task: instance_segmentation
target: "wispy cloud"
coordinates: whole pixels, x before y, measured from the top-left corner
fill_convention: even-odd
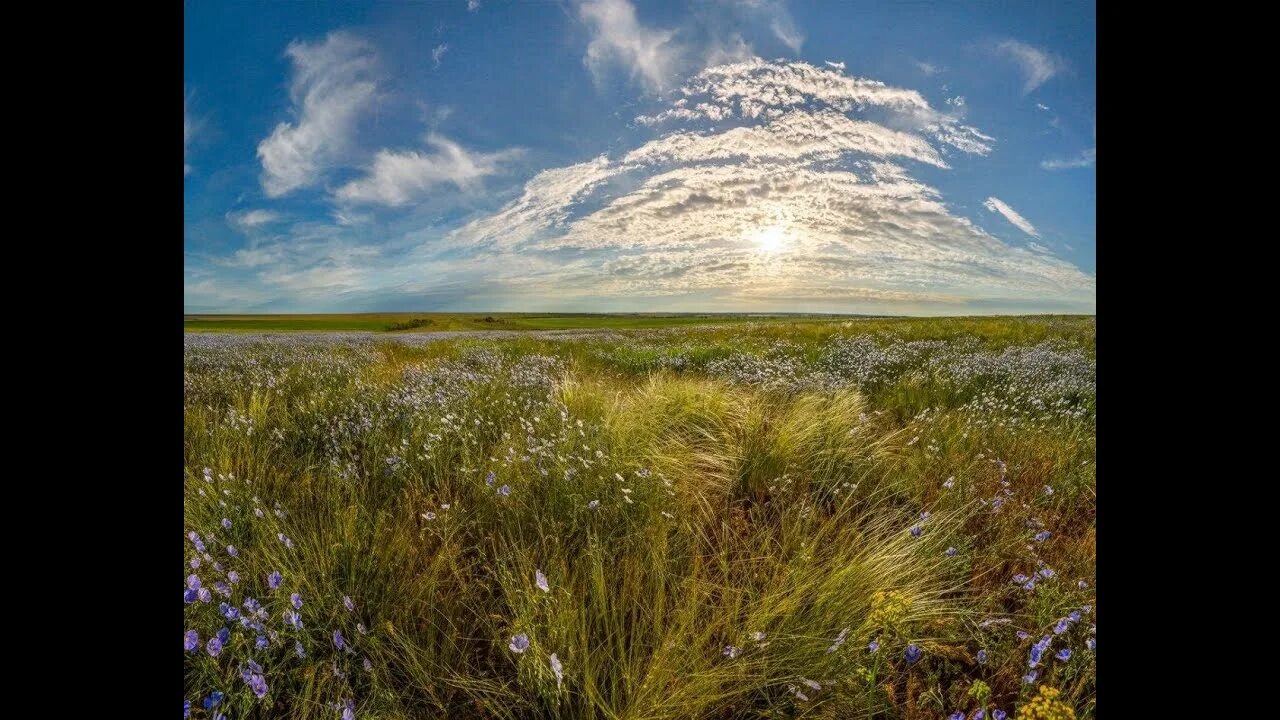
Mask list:
[[[928,78],[938,74],[945,69],[941,67],[924,61],[914,60],[913,62],[917,69]]]
[[[837,62],[828,60],[824,62],[827,66],[831,67],[836,70],[843,71],[847,68],[844,62]]]
[[[467,10],[470,12],[476,12],[481,6],[480,0],[467,0]]]
[[[339,202],[355,204],[379,204],[389,206],[402,206],[410,203],[441,185],[451,185],[460,190],[475,189],[482,178],[501,172],[504,164],[520,156],[521,150],[511,149],[490,153],[471,152],[445,137],[431,132],[426,143],[437,151],[432,153],[380,151],[375,155],[372,167],[365,177],[352,181],[338,189],[335,196]]]
[[[1016,63],[1024,76],[1023,94],[1030,93],[1066,68],[1065,61],[1047,51],[1009,38],[994,45],[996,54],[1006,57]]]
[[[681,60],[682,48],[674,41],[675,31],[651,29],[640,23],[633,5],[627,0],[578,0],[578,16],[591,30],[592,35],[583,61],[600,83],[612,67],[619,66],[626,70],[631,78],[640,81],[649,92],[660,92],[671,85],[676,69]]]
[[[359,117],[367,110],[377,91],[376,62],[373,48],[363,40],[344,32],[333,32],[322,42],[309,44],[296,40],[287,47],[286,54],[294,68],[289,94],[295,121],[281,123],[259,144],[257,153],[262,165],[261,185],[268,197],[278,197],[319,182],[324,172],[348,150],[356,130]]]
[[[984,203],[984,207],[1003,216],[1009,222],[1024,232],[1031,236],[1039,238],[1039,234],[1034,225],[1007,204],[993,196],[988,198]]]
[[[238,230],[246,231],[281,220],[283,216],[276,211],[264,209],[255,209],[246,211],[230,212],[226,216],[229,223]]]
[[[438,68],[444,55],[448,51],[449,47],[448,43],[443,43],[432,49],[431,54],[434,66],[434,68]]]
[[[192,167],[187,160],[191,142],[198,132],[201,124],[199,120],[192,115],[190,107],[193,94],[189,93],[184,96],[184,177],[192,172]]]
[[[1063,159],[1048,159],[1041,162],[1042,169],[1053,171],[1058,170],[1082,168],[1095,166],[1096,160],[1096,148],[1090,148],[1083,151],[1075,157]]]

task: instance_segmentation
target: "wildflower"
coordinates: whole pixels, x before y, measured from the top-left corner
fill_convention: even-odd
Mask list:
[[[251,614],[258,615],[262,609],[261,605],[254,597],[248,597],[243,603],[243,607]]]
[[[239,610],[230,606],[224,602],[225,603],[220,603],[220,613],[227,619],[233,621],[239,618]]]
[[[223,649],[223,642],[216,636],[209,640],[206,646],[206,650],[211,657],[217,657]]]
[[[521,654],[527,650],[529,646],[529,640],[526,634],[521,633],[513,636],[512,637],[509,644],[509,649],[517,654]]]
[[[190,562],[191,569],[199,569],[201,561],[199,557],[193,557]]]
[[[264,516],[264,512],[260,509],[262,508],[255,508],[254,511],[255,516],[259,518],[263,518]]]
[[[722,654],[730,659],[734,659],[739,655],[741,651],[738,647],[731,645],[725,646]]]
[[[948,716],[948,720],[965,720],[965,713],[962,711],[958,711]]]
[[[1038,643],[1032,647],[1029,653],[1029,665],[1033,667],[1037,666],[1040,662],[1043,655],[1044,649]]]
[[[504,497],[508,497],[511,493],[511,489],[509,485],[504,484],[497,491],[498,494]]]
[[[343,603],[345,607],[349,612],[354,610],[354,604],[350,597],[344,595],[343,599]]]
[[[196,650],[200,645],[198,633],[196,630],[187,630],[184,635],[184,650],[188,652]]]
[[[822,689],[822,685],[817,682],[803,677],[798,678],[806,685],[812,689],[816,691]]]
[[[357,623],[357,632],[362,635],[367,635],[367,630],[363,624],[364,623]]]
[[[204,543],[199,536],[195,531],[190,531],[187,535],[199,553],[203,553],[207,550]]]
[[[1086,646],[1089,651],[1096,651],[1096,642],[1095,638],[1091,637],[1086,639]]]
[[[1082,616],[1079,610],[1070,612],[1067,617],[1071,622],[1080,622]]]
[[[224,517],[221,521],[221,526],[225,529],[230,530],[232,526],[231,521],[227,518]]]
[[[873,654],[877,652],[880,648],[880,643],[876,640],[872,640],[868,646],[868,651]]]
[[[1030,670],[1022,679],[1025,684],[1029,684],[1034,683],[1038,676],[1038,671],[1034,670]]]
[[[255,640],[255,648],[260,649],[264,649],[269,646],[269,642],[267,637],[262,635],[258,635]]]
[[[994,709],[992,712],[992,720],[1006,720],[1007,716],[1006,712],[1000,709]]]
[[[1055,492],[1051,485],[1044,485],[1043,491],[1046,496],[1052,496]]]
[[[188,588],[194,590],[198,590],[203,586],[200,579],[197,575],[193,574],[188,576],[186,583]]]
[[[1023,584],[1028,581],[1028,577],[1024,574],[1019,573],[1012,578],[1013,582],[1019,584]]]
[[[920,521],[927,521],[931,517],[931,513],[927,511],[920,513]]]
[[[273,571],[267,577],[269,588],[273,590],[278,589],[282,581],[282,577],[279,571]]]
[[[556,654],[552,653],[549,658],[549,663],[551,668],[557,679],[557,687],[560,688],[562,681],[562,674],[563,668],[561,663]]]
[[[226,549],[229,556],[234,557],[238,557],[238,549],[233,545],[228,545]]]
[[[303,601],[299,593],[294,592],[291,596],[290,602],[295,609],[300,609],[303,605]]]
[[[184,604],[190,604],[196,601],[198,594],[195,590],[189,588],[184,591]]]
[[[954,486],[955,480],[954,476],[952,476],[942,483],[942,487],[945,489],[950,489]]]
[[[953,547],[948,547],[944,554],[948,557],[954,557],[958,551]]]
[[[985,664],[988,659],[988,653],[984,650],[979,650],[977,654],[977,660],[979,664]]]
[[[545,592],[549,592],[550,588],[545,574],[540,570],[536,570],[535,581],[538,588]]]
[[[1024,631],[1018,630],[1020,631],[1016,631],[1016,635],[1019,640],[1024,640],[1028,638],[1029,634]]]
[[[362,666],[366,673],[372,673],[373,669],[373,666],[370,660],[366,656],[362,661]]]
[[[922,528],[918,525],[910,527],[909,532],[913,538],[919,538],[922,533]]]
[[[1083,590],[1089,588],[1089,583],[1084,580],[1079,580],[1077,583],[1077,588]]]
[[[203,700],[203,705],[206,710],[209,710],[218,705],[224,697],[224,693],[220,691],[212,691],[210,695]]]
[[[757,642],[761,642],[765,640],[766,636],[765,632],[756,631],[751,634],[752,639]]]
[[[1092,608],[1092,604],[1088,604],[1081,607],[1081,611],[1086,614],[1091,613]]]
[[[189,700],[184,700],[184,719],[190,717],[190,711],[191,705]]]
[[[429,521],[433,521],[437,516],[436,512],[429,511],[421,514],[421,517]]]
[[[970,716],[970,720],[985,720],[985,712],[983,709],[979,708]]]
[[[827,650],[827,654],[834,652],[844,643],[850,628],[844,628],[833,641]]]
[[[1068,648],[1062,648],[1055,656],[1058,660],[1065,661],[1069,660],[1073,652]]]
[[[260,699],[264,697],[268,691],[268,687],[264,677],[260,674],[255,674],[251,676],[249,684],[255,696]]]
[[[306,655],[304,647],[300,641],[295,641],[295,653],[299,659],[304,659]]]
[[[496,475],[491,469],[487,474],[485,480],[486,486],[493,487],[495,481]]]
[[[240,580],[240,577],[237,571],[231,570],[233,571],[228,572],[227,575],[228,580],[233,584],[237,584]]]
[[[333,643],[338,650],[343,650],[346,646],[346,642],[340,630],[335,630],[333,633]]]
[[[354,703],[349,699],[346,706],[342,709],[341,720],[355,720]]]
[[[1070,621],[1065,618],[1060,620],[1055,624],[1054,631],[1055,634],[1063,634],[1069,629]]]
[[[1046,579],[1054,577],[1056,573],[1053,569],[1049,567],[1045,567],[1040,570],[1039,574]]]
[[[1038,542],[1043,542],[1051,537],[1052,533],[1046,530],[1047,531],[1042,531],[1036,534],[1033,538]]]
[[[201,587],[197,592],[197,597],[202,603],[209,604],[212,600],[212,594],[210,589]]]
[[[229,641],[230,637],[230,631],[227,627],[223,627],[217,632],[216,636],[219,641],[224,645]]]
[[[907,646],[905,653],[905,658],[908,665],[912,665],[918,661],[922,657],[923,653],[921,649],[914,643]]]
[[[218,593],[224,597],[230,597],[231,593],[230,587],[225,583],[221,581],[215,582],[214,588]]]
[[[587,505],[587,509],[594,510],[598,508],[600,504],[599,500],[591,500]]]

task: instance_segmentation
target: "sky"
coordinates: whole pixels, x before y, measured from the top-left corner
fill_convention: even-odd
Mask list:
[[[1096,312],[1096,217],[1095,8],[1093,3],[793,2],[778,0],[564,0],[560,2],[442,0],[429,3],[187,2],[184,23],[184,306],[187,313],[488,311],[667,312],[823,312],[925,315]]]

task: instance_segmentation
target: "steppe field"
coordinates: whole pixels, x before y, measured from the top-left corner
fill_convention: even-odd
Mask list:
[[[318,325],[190,316],[184,322],[184,685],[193,718],[452,718],[650,720],[697,718],[1091,718],[1095,716],[1095,321],[1093,316],[924,319],[583,317],[585,316],[330,316]]]

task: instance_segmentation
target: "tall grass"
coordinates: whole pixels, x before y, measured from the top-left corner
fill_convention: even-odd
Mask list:
[[[1073,385],[1029,385],[998,404],[990,362],[963,376],[916,366],[873,382],[827,362],[841,334],[825,324],[626,336],[431,343],[196,341],[187,348],[185,523],[207,549],[186,544],[204,588],[236,569],[240,581],[186,605],[187,627],[199,634],[200,648],[186,654],[187,694],[197,717],[340,717],[349,702],[355,717],[625,718],[758,717],[935,717],[979,708],[967,694],[977,679],[993,688],[987,707],[1012,711],[1039,682],[1024,682],[1027,645],[1091,598],[1093,578],[1092,400]],[[979,337],[980,353],[1058,340],[1092,357],[1092,336],[1076,324],[1007,321],[876,321],[875,337],[890,343]],[[1082,716],[1092,715],[1093,653],[1084,647],[1091,616],[1073,623],[1055,647],[1076,647],[1072,660],[1041,663],[1038,681],[1055,683]],[[713,361],[751,351],[783,370],[742,376]],[[204,644],[223,625],[231,632],[226,646],[213,658]],[[301,598],[300,629],[284,620],[293,592]],[[1031,591],[1008,579],[1054,569]],[[254,661],[270,689],[260,698],[251,690]],[[209,712],[199,702],[216,689],[226,696]],[[1006,371],[1009,378],[1040,377],[1021,365]],[[244,608],[247,597],[261,602],[260,616]],[[223,601],[250,620],[224,616]],[[1055,405],[1048,393],[1078,393]],[[512,650],[515,636],[527,638],[527,650]]]

